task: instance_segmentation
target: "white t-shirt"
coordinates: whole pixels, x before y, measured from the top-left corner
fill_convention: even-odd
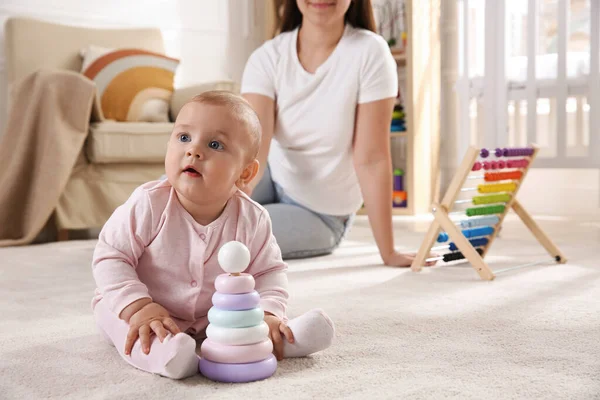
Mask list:
[[[347,24],[341,40],[326,61],[312,74],[306,71],[299,61],[296,47],[298,30],[283,33],[268,41],[253,52],[246,65],[242,80],[241,92],[265,95],[276,101],[276,118],[273,138],[268,159],[273,180],[280,185],[289,197],[300,204],[318,213],[333,215],[346,215],[356,212],[362,204],[362,195],[353,164],[352,150],[356,105],[397,96],[398,84],[396,64],[385,40],[380,36],[367,30],[355,28]]]

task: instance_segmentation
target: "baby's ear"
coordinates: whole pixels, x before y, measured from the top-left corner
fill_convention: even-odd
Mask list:
[[[259,170],[259,161],[255,159],[247,165],[242,172],[237,182],[236,183],[238,187],[242,188],[249,184],[256,176]]]

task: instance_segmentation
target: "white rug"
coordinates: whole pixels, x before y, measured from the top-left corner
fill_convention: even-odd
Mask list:
[[[290,263],[291,309],[296,314],[318,306],[326,310],[337,325],[338,333],[334,347],[310,358],[281,361],[276,375],[265,381],[248,384],[216,384],[199,376],[182,381],[173,381],[141,372],[127,365],[95,332],[89,304],[94,287],[89,265],[95,241],[82,241],[0,249],[0,399],[242,399],[334,399],[341,398],[480,399],[539,398],[548,399],[600,399],[600,270],[597,263],[600,228],[599,223],[564,220],[541,220],[541,224],[570,259],[567,265],[536,266],[504,273],[491,282],[481,281],[469,265],[430,269],[420,273],[381,266],[365,220],[360,218],[345,245],[332,256]],[[544,251],[518,221],[509,220],[487,259],[493,270],[547,257]],[[397,243],[406,249],[417,249],[428,222],[396,222]]]

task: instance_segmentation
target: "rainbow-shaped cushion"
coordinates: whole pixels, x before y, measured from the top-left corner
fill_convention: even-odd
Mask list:
[[[105,118],[120,121],[139,121],[146,120],[150,109],[156,109],[156,102],[164,102],[167,108],[173,92],[174,75],[179,64],[179,60],[157,53],[139,49],[120,49],[105,53],[92,62],[83,72],[84,75],[95,82],[102,110]]]

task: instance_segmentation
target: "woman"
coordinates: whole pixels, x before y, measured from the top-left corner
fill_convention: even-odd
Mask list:
[[[394,249],[391,211],[392,175],[389,135],[390,123],[398,86],[396,65],[385,39],[375,33],[371,0],[286,0],[280,34],[257,49],[248,60],[243,76],[241,92],[258,113],[263,129],[262,145],[259,153],[260,171],[249,190],[254,199],[265,206],[271,215],[273,231],[286,259],[328,254],[337,247],[352,223],[353,216],[364,201],[375,239],[383,262],[391,266],[410,266],[415,254],[400,253]]]

